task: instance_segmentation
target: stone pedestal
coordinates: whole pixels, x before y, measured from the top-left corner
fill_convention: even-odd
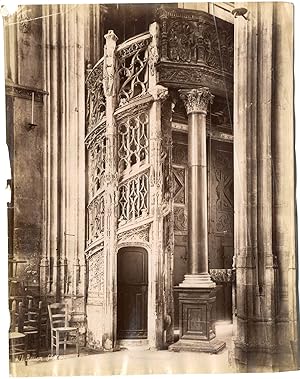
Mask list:
[[[179,341],[169,346],[169,351],[185,351],[200,352],[217,353],[223,349],[226,345],[225,343],[217,339],[215,331],[216,305],[215,288],[176,287],[174,290],[179,292],[179,307],[180,337]]]

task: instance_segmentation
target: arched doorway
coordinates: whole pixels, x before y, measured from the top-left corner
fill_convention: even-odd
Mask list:
[[[118,293],[117,300],[117,335],[118,339],[143,339],[147,338],[147,329],[148,275],[148,255],[145,249],[138,247],[128,247],[119,249],[117,261],[117,289]]]

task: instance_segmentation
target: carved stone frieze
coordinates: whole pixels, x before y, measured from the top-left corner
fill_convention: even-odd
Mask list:
[[[116,120],[118,121],[144,111],[149,110],[150,106],[153,101],[153,97],[148,94],[144,99],[138,99],[141,100],[145,100],[141,102],[137,101],[134,101],[126,106],[118,109],[117,110],[114,115]]]
[[[30,100],[32,99],[32,92],[34,92],[34,100],[37,102],[41,102],[42,104],[45,95],[49,95],[47,94],[49,93],[43,90],[29,87],[22,86],[15,84],[6,83],[5,88],[6,86],[6,94],[10,96],[13,96],[22,98]]]
[[[168,9],[159,9],[157,13],[161,31],[161,61],[168,61],[189,63],[205,65],[215,70],[228,72],[232,74],[233,66],[233,29],[232,25],[205,12],[197,11],[191,11],[176,9]]]
[[[227,93],[233,93],[233,81],[231,77],[225,73],[215,73],[205,67],[189,64],[188,65],[160,62],[156,66],[159,73],[159,83],[169,87],[173,87],[180,88],[187,87],[208,86],[215,93],[217,93],[223,96]]]
[[[209,103],[212,103],[214,97],[211,93],[209,89],[206,87],[202,87],[198,89],[184,90],[179,90],[180,96],[180,97],[183,101],[186,108],[187,114],[194,113],[202,113],[206,114],[207,112],[207,108]]]
[[[118,234],[118,241],[119,243],[130,242],[136,242],[141,241],[148,242],[149,240],[149,228],[150,228],[149,224],[147,224],[136,228],[128,230]]]
[[[143,49],[147,48],[152,38],[152,37],[148,32],[141,36],[141,39],[131,42],[130,40],[124,43],[117,48],[117,55],[119,59],[124,59],[129,57],[133,55],[142,49]]]

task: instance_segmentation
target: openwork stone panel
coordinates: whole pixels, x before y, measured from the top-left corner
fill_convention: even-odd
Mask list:
[[[93,199],[90,203],[87,208],[88,212],[88,245],[89,245],[99,239],[104,237],[104,214],[105,209],[104,202],[104,198],[103,194],[102,194]]]
[[[97,126],[104,120],[106,112],[106,100],[104,92],[103,83],[103,61],[99,61],[99,62],[90,72],[87,77],[86,82],[86,116],[87,132],[89,132]]]
[[[88,258],[88,274],[89,272],[88,281],[88,300],[87,298],[88,303],[95,304],[95,303],[100,304],[103,302],[104,298],[104,253],[103,248],[98,251]]]
[[[119,186],[119,215],[118,219],[119,225],[121,225],[129,221],[133,221],[141,217],[148,215],[149,209],[149,194],[148,173],[143,173],[132,178],[123,183]]]
[[[118,50],[119,66],[118,71],[119,77],[118,105],[121,106],[127,103],[132,99],[146,93],[148,88],[149,73],[148,60],[149,60],[148,47],[151,38],[149,34],[145,34],[132,41],[130,41]]]
[[[97,138],[89,148],[89,179],[90,183],[89,187],[89,195],[92,199],[101,188],[103,184],[105,169],[106,144],[106,138],[103,132]]]
[[[140,166],[148,161],[149,147],[149,120],[147,111],[144,111],[131,117],[130,116],[120,122],[118,126],[118,155],[119,159],[118,168],[120,174],[133,166],[138,167]]]

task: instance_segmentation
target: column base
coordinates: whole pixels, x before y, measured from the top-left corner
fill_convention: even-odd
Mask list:
[[[217,339],[215,333],[216,303],[216,294],[215,283],[211,284],[210,276],[208,275],[202,275],[200,282],[203,282],[206,277],[206,285],[202,286],[188,286],[186,285],[175,287],[175,291],[179,293],[179,329],[180,327],[179,341],[169,346],[168,351],[187,351],[196,352],[217,353],[223,349],[226,345],[226,343]],[[186,275],[184,282],[189,280],[190,277],[194,277],[194,275]],[[199,282],[196,278],[195,283]]]
[[[208,353],[215,354],[219,352],[225,348],[226,344],[225,342],[221,341],[216,338],[214,338],[214,339],[210,341],[192,340],[184,340],[182,339],[171,345],[168,348],[169,351],[178,352],[182,351],[191,352],[203,352]]]
[[[204,273],[202,274],[186,274],[182,283],[179,284],[179,287],[194,288],[212,288],[216,287],[216,283],[212,281],[209,273]]]

